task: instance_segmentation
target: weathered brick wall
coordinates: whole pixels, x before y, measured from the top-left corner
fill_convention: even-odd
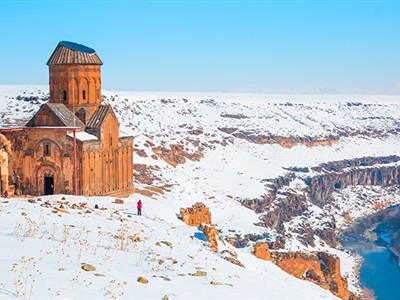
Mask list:
[[[325,289],[329,290],[336,296],[342,299],[348,300],[352,299],[353,300],[359,299],[359,297],[349,291],[347,281],[341,277],[340,266],[340,261],[339,257],[328,254],[324,252],[307,253],[301,252],[269,252],[268,245],[267,243],[256,243],[254,246],[254,250],[253,254],[257,257],[265,260],[269,259],[283,270],[288,273],[298,278],[312,282],[320,286]]]
[[[9,183],[15,186],[15,194],[36,195],[43,195],[44,191],[44,176],[52,176],[54,179],[54,193],[72,194],[73,152],[72,144],[66,138],[67,131],[34,130],[32,131],[24,131],[5,133],[11,142],[12,155],[9,159],[10,169],[14,171],[9,175]],[[49,153],[45,155],[45,144],[48,147]]]
[[[180,213],[182,217],[183,222],[184,222],[188,225],[197,227],[201,225],[201,223],[211,224],[211,214],[209,210],[203,203],[199,202],[196,202],[192,207],[188,208],[182,208],[180,209]]]
[[[63,103],[67,105],[72,105],[73,101],[77,104],[101,104],[101,65],[51,65],[49,68],[50,90],[50,103]],[[64,91],[66,91],[66,96],[64,100]]]
[[[321,269],[321,265],[320,261],[318,257],[315,253],[291,252],[273,252],[271,255],[271,260],[283,270],[288,273],[298,278],[308,280],[314,282],[318,284],[323,288],[327,289],[328,287],[325,281],[325,277],[323,272]]]
[[[134,193],[133,178],[133,138],[128,139],[122,139],[118,141],[118,148],[111,149],[102,147],[100,143],[85,144],[79,153],[80,167],[81,171],[79,175],[80,189],[80,194],[87,196],[98,195],[115,195],[121,197]]]
[[[50,95],[50,103],[64,103],[71,111],[76,112],[84,107],[87,112],[85,119],[88,120],[101,102],[101,65],[52,65],[49,67]]]

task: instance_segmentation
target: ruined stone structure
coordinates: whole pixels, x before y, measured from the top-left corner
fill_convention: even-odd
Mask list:
[[[208,208],[202,203],[200,202],[196,202],[192,207],[188,208],[182,208],[181,207],[180,212],[182,219],[182,221],[188,225],[193,226],[199,227],[202,223],[211,224],[211,213],[210,213]]]
[[[254,244],[254,252],[253,254],[258,258],[265,260],[270,260],[271,258],[269,247],[268,243],[264,242],[258,242]]]
[[[300,279],[310,281],[328,290],[333,294],[341,299],[352,300],[360,299],[356,295],[348,290],[348,281],[341,276],[340,265],[340,261],[339,257],[323,252],[313,252],[309,253],[301,252],[286,252],[278,251],[270,252],[269,249],[268,243],[264,242],[259,242],[254,244],[254,250],[253,254],[258,258],[265,260],[269,260],[286,272]]]
[[[201,229],[203,232],[208,241],[213,252],[218,252],[218,240],[220,239],[218,233],[217,229],[212,225],[204,223],[201,224]]]
[[[85,46],[70,42],[62,41],[57,46],[47,63],[49,67],[50,97],[50,102],[41,106],[39,110],[24,127],[0,129],[11,143],[11,153],[8,158],[8,183],[14,187],[16,194],[44,195],[51,194],[76,194],[88,196],[97,195],[105,195],[126,196],[134,192],[133,185],[133,138],[119,131],[119,122],[111,106],[101,104],[101,78],[100,74],[102,62],[94,50]]]

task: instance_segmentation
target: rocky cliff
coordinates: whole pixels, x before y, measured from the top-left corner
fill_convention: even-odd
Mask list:
[[[258,199],[247,199],[242,201],[242,204],[252,209],[260,214],[260,222],[258,225],[276,229],[285,238],[285,223],[289,222],[297,217],[307,215],[307,211],[311,204],[324,208],[328,205],[332,205],[332,194],[351,185],[375,185],[385,187],[400,184],[400,173],[399,156],[386,156],[384,157],[365,157],[351,160],[347,160],[325,163],[312,168],[291,168],[295,172],[290,172],[285,176],[276,178],[267,182],[267,186],[270,188],[269,193],[264,195]],[[328,244],[332,246],[336,246],[336,223],[334,217],[324,219],[324,227],[315,229],[303,224],[305,226],[298,227],[294,230],[303,244],[314,245],[315,235],[321,238]],[[300,179],[305,185],[299,190],[288,189],[288,187],[295,179]]]

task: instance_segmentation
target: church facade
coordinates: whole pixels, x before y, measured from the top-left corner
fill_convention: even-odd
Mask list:
[[[101,69],[102,61],[93,49],[76,43],[61,41],[56,48],[47,63],[49,67],[50,101],[42,106],[24,127],[0,129],[0,132],[10,145],[10,150],[6,152],[4,147],[2,154],[6,161],[8,174],[2,177],[2,190],[9,189],[11,193],[30,195],[71,194],[90,196],[101,195],[126,196],[134,192],[133,181],[133,137],[119,131],[120,124],[111,106],[101,104]]]

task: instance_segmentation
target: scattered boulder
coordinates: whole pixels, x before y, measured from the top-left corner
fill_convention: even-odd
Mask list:
[[[160,243],[164,244],[172,249],[173,248],[173,244],[170,242],[163,240],[165,241],[160,241]]]
[[[231,257],[224,257],[225,260],[230,262],[231,263],[239,266],[244,268],[245,267],[240,261],[235,258]]]
[[[223,285],[223,283],[216,281],[211,281],[210,284],[213,285]]]
[[[115,199],[114,203],[117,204],[124,204],[124,201],[121,199]]]
[[[198,270],[194,273],[188,274],[192,276],[202,277],[207,276],[207,272],[206,271]]]
[[[93,265],[87,264],[86,263],[82,265],[81,268],[82,269],[85,271],[95,271],[96,269]]]
[[[128,236],[129,240],[132,242],[141,242],[142,241],[140,237],[135,235],[136,236]]]
[[[139,283],[146,284],[149,282],[147,279],[141,276],[137,278],[137,280]]]
[[[22,212],[21,215],[23,216],[27,216],[27,213],[26,212]]]

